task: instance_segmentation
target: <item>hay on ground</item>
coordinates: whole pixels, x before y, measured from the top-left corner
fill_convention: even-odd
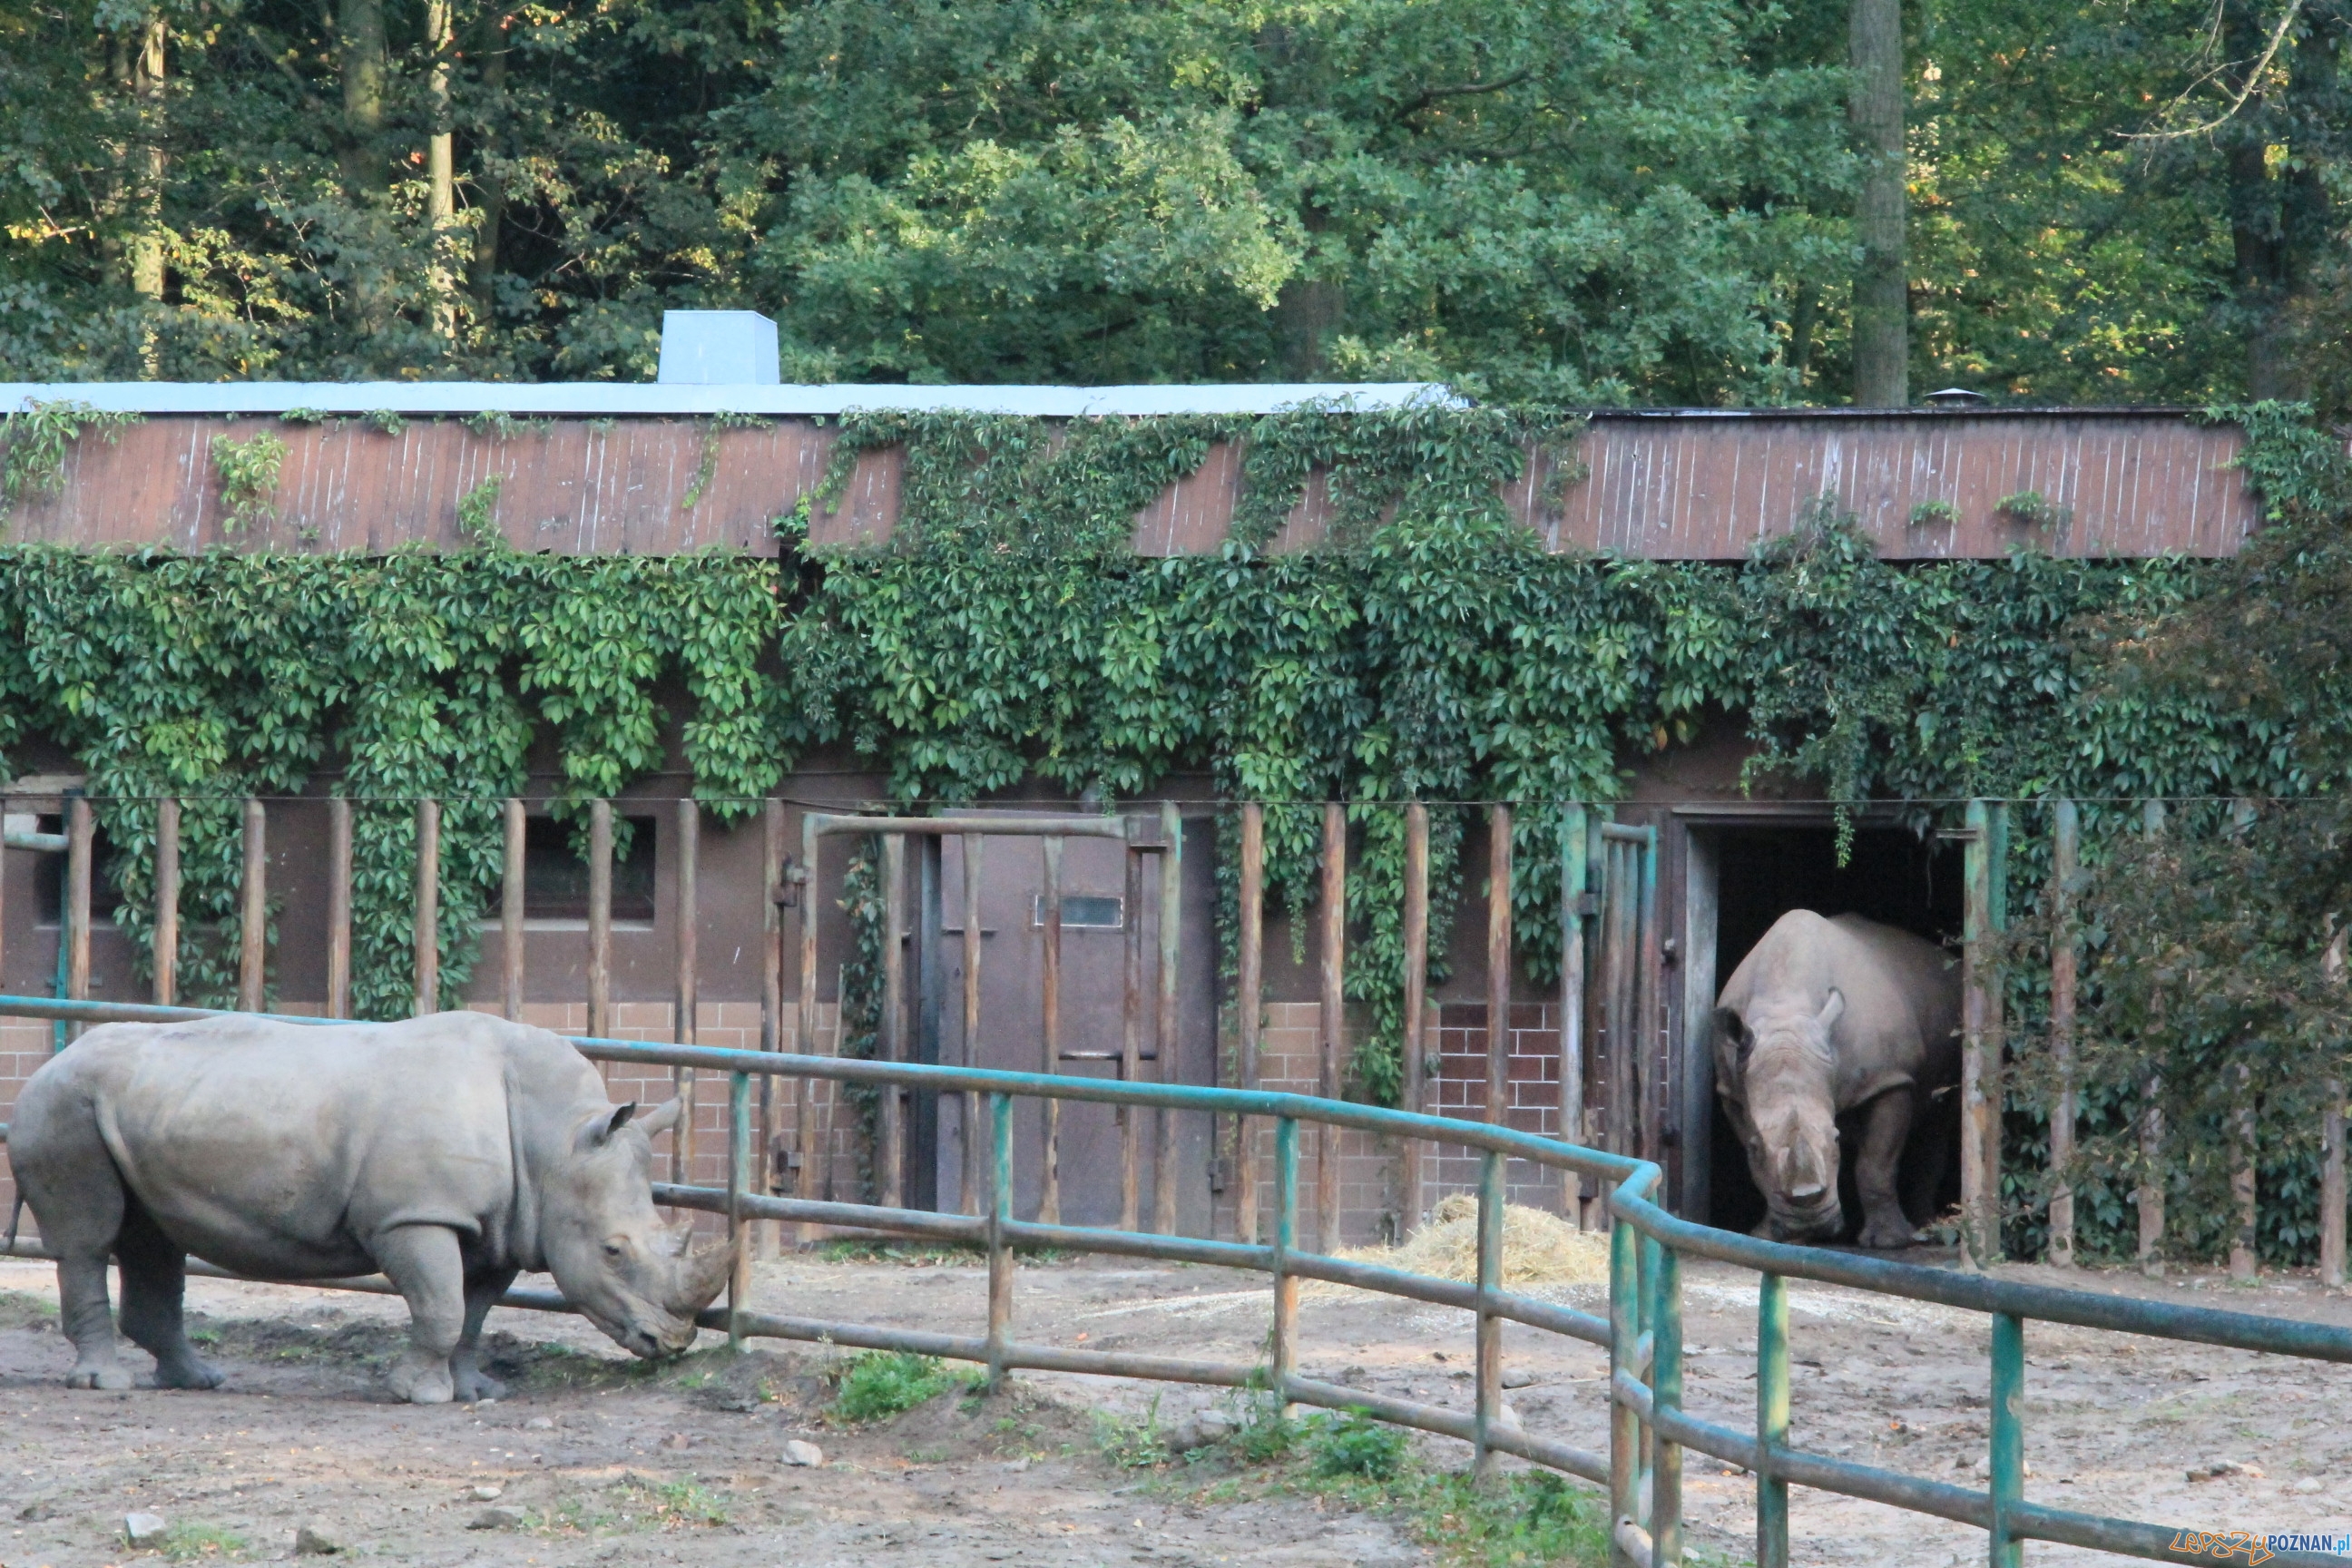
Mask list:
[[[1605,1284],[1609,1277],[1609,1242],[1605,1233],[1581,1231],[1558,1215],[1518,1205],[1505,1205],[1501,1280],[1506,1287]],[[1339,1256],[1349,1260],[1377,1264],[1423,1275],[1469,1282],[1476,1279],[1477,1247],[1476,1200],[1471,1194],[1454,1194],[1442,1200],[1429,1221],[1396,1247],[1374,1247],[1343,1250]],[[1333,1285],[1307,1286],[1315,1295],[1351,1289]]]

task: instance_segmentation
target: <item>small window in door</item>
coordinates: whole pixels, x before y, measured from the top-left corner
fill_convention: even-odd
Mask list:
[[[1123,927],[1123,900],[1116,896],[1066,894],[1060,899],[1061,922],[1064,929],[1091,929],[1118,930]],[[1033,929],[1042,929],[1045,923],[1042,894],[1033,895]]]
[[[525,824],[525,917],[530,921],[585,922],[589,913],[589,866],[575,845],[574,824],[533,816]],[[650,924],[655,919],[656,818],[627,816],[626,846],[616,821],[612,882],[612,918],[617,923]],[[585,827],[578,828],[579,842],[585,843]],[[494,896],[489,906],[494,916],[498,900]]]

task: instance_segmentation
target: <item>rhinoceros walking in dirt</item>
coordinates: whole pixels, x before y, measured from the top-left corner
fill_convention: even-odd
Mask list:
[[[730,1269],[726,1248],[692,1253],[656,1220],[647,1179],[651,1137],[675,1121],[675,1102],[637,1121],[635,1105],[611,1106],[596,1070],[559,1036],[465,1011],[390,1024],[313,1026],[234,1016],[169,1025],[111,1024],[93,1030],[39,1068],[20,1093],[8,1148],[16,1180],[58,1260],[62,1321],[79,1352],[70,1387],[129,1388],[109,1310],[107,1259],[119,1258],[123,1282],[121,1329],[155,1356],[161,1386],[213,1388],[223,1374],[194,1355],[182,1327],[186,1255],[247,1275],[295,1281],[383,1272],[410,1305],[412,1343],[390,1373],[394,1393],[419,1404],[495,1396],[499,1387],[478,1368],[475,1346],[488,1310],[520,1269],[548,1270],[569,1300],[625,1349],[646,1358],[684,1349]]]
[[[1758,1233],[1786,1240],[1835,1239],[1843,1230],[1838,1116],[1859,1111],[1866,1121],[1854,1172],[1864,1215],[1859,1239],[1864,1247],[1900,1247],[1915,1238],[1898,1188],[1899,1167],[1917,1114],[1959,1079],[1959,983],[1954,962],[1934,943],[1852,914],[1829,919],[1801,909],[1783,915],[1738,966],[1721,993],[1714,1019],[1717,1095],[1748,1154],[1753,1178],[1768,1202],[1769,1216]]]

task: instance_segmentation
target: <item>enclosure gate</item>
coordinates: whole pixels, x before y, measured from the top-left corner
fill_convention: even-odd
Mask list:
[[[990,1270],[985,1334],[962,1336],[753,1313],[740,1271],[724,1307],[703,1315],[738,1347],[750,1335],[908,1352],[982,1363],[996,1384],[1016,1369],[1054,1370],[1262,1390],[1272,1401],[1347,1410],[1469,1442],[1482,1476],[1506,1453],[1607,1486],[1616,1568],[1648,1568],[1682,1562],[1682,1449],[1689,1447],[1756,1474],[1759,1568],[1786,1568],[1790,1481],[1984,1528],[1992,1568],[2018,1568],[2024,1539],[2041,1539],[2166,1562],[2248,1560],[2313,1568],[2343,1561],[2318,1550],[2253,1548],[2246,1541],[2043,1507],[2023,1501],[2024,1323],[2035,1320],[2352,1363],[2352,1330],[2032,1286],[1735,1236],[1669,1215],[1649,1198],[1662,1173],[1656,1163],[1506,1129],[1302,1096],[581,1037],[573,1042],[589,1058],[727,1074],[730,1086],[730,1179],[724,1190],[656,1185],[657,1202],[726,1215],[731,1233],[760,1218],[982,1244]],[[1802,1451],[1788,1446],[1790,1351],[1786,1279],[1812,1279],[1992,1314],[1990,1489],[1982,1492]],[[1011,1210],[1012,1103],[1019,1094],[1272,1120],[1276,1152],[1275,1230],[1270,1246],[1015,1220]],[[972,1215],[751,1194],[751,1079],[767,1074],[985,1096],[991,1140],[984,1214]],[[1273,1278],[1267,1360],[1252,1365],[1023,1343],[1013,1337],[1015,1244],[1252,1268]],[[1479,1149],[1477,1281],[1461,1284],[1300,1249],[1297,1132],[1302,1123],[1465,1144]],[[1475,1405],[1466,1414],[1300,1375],[1295,1356],[1298,1280],[1324,1279],[1473,1312],[1476,1329]],[[1507,1156],[1591,1177],[1604,1185],[1612,1224],[1608,1319],[1502,1289],[1503,1167]],[[1757,1398],[1754,1435],[1689,1415],[1683,1407],[1680,1267],[1684,1255],[1712,1258],[1759,1271]],[[1502,1420],[1502,1324],[1507,1320],[1601,1345],[1610,1353],[1610,1444],[1605,1458]],[[198,1009],[0,996],[0,1015],[72,1020],[178,1021],[215,1016]],[[552,1292],[509,1291],[504,1306],[570,1311]],[[326,1283],[388,1293],[382,1279]]]

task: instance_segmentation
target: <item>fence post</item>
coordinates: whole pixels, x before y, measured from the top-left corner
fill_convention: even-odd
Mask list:
[[[1510,1025],[1510,972],[1512,940],[1512,813],[1509,805],[1497,803],[1489,808],[1489,879],[1486,962],[1487,1002],[1486,1119],[1490,1125],[1507,1125]]]
[[[731,1250],[729,1287],[728,1336],[730,1350],[740,1352],[744,1347],[740,1318],[750,1298],[750,1249],[742,1229],[741,1201],[748,1180],[748,1157],[751,1145],[750,1075],[740,1071],[730,1074],[730,1082],[727,1190],[728,1195],[728,1234]]]
[[[1417,800],[1405,807],[1406,860],[1402,936],[1404,944],[1402,1110],[1423,1113],[1427,1075],[1425,1029],[1429,879],[1429,827],[1427,807]],[[1423,1221],[1423,1146],[1419,1139],[1405,1138],[1402,1150],[1402,1214],[1398,1240]]]
[[[1990,1498],[1992,1516],[1990,1546],[1990,1568],[2022,1568],[2022,1542],[2012,1534],[2011,1514],[2022,1499],[2023,1445],[2021,1422],[2024,1372],[2022,1320],[2012,1313],[1993,1314],[1991,1343],[1990,1467]]]
[[[413,1016],[423,1016],[437,1010],[438,972],[438,918],[440,807],[438,800],[422,799],[415,804],[415,897],[413,921],[414,963]]]
[[[1040,903],[1044,936],[1042,1072],[1051,1076],[1059,1072],[1062,925],[1061,866],[1064,839],[1056,835],[1043,839],[1044,878]],[[1058,1151],[1061,1102],[1058,1097],[1045,1097],[1043,1106],[1044,1128],[1043,1180],[1038,1222],[1045,1225],[1060,1224]]]
[[[1345,807],[1335,801],[1325,804],[1323,834],[1318,1095],[1337,1100],[1345,1047],[1344,992],[1346,919],[1347,833]],[[1318,1250],[1327,1255],[1337,1252],[1340,1231],[1339,1128],[1319,1122],[1316,1131],[1317,1166]]]
[[[2144,1274],[2152,1278],[2162,1275],[2163,1264],[2159,1253],[2166,1224],[2164,1176],[2161,1159],[2166,1127],[2161,1105],[2162,1078],[2153,1071],[2145,1079],[2138,1137],[2143,1176],[2136,1194],[2137,1201],[2137,1260]],[[2164,801],[2152,799],[2143,803],[2143,832],[2148,839],[2161,838],[2166,829],[2167,808]],[[2163,1002],[2159,994],[2151,1004],[2160,1016]]]
[[[1181,945],[1182,826],[1179,806],[1167,800],[1160,806],[1161,849],[1159,910],[1159,978],[1156,1036],[1160,1082],[1174,1087],[1181,1081],[1178,1033]],[[1155,1146],[1154,1231],[1161,1235],[1173,1235],[1177,1226],[1177,1109],[1164,1105],[1154,1110]]]
[[[1275,1131],[1275,1226],[1272,1248],[1273,1313],[1269,1337],[1270,1378],[1278,1413],[1287,1411],[1289,1384],[1295,1367],[1295,1338],[1298,1295],[1298,1279],[1288,1271],[1289,1258],[1296,1246],[1298,1184],[1297,1125],[1295,1117],[1277,1117]]]
[[[884,903],[883,997],[877,1053],[890,1063],[908,1060],[906,971],[907,921],[907,838],[895,832],[883,837],[881,871]],[[885,1082],[876,1086],[879,1102],[879,1191],[885,1206],[903,1207],[906,1105],[899,1085]]]
[[[1633,1561],[1617,1538],[1621,1527],[1639,1525],[1638,1477],[1642,1429],[1636,1411],[1618,1389],[1622,1381],[1639,1381],[1635,1352],[1639,1334],[1638,1310],[1639,1285],[1635,1231],[1622,1217],[1612,1219],[1610,1247],[1611,1387],[1610,1426],[1611,1568],[1633,1568]]]
[[[1496,1452],[1489,1447],[1489,1435],[1500,1422],[1502,1319],[1493,1310],[1493,1297],[1500,1290],[1505,1194],[1504,1155],[1489,1149],[1482,1153],[1477,1196],[1476,1262],[1478,1292],[1475,1335],[1474,1479],[1481,1485],[1492,1484],[1497,1474]]]
[[[1263,1004],[1264,805],[1254,801],[1242,806],[1238,905],[1236,1006],[1240,1059],[1240,1087],[1246,1091],[1259,1088],[1261,1028]],[[1260,1236],[1259,1184],[1250,1122],[1246,1117],[1236,1117],[1234,1154],[1238,1164],[1237,1231],[1241,1241],[1255,1246]]]
[[[1012,1096],[1000,1090],[989,1094],[990,1110],[989,1215],[987,1232],[989,1279],[986,1350],[989,1392],[1001,1392],[1006,1381],[1005,1353],[1011,1329],[1014,1261],[1005,1232],[1013,1218]]]
[[[89,988],[94,847],[94,816],[88,797],[77,792],[68,797],[66,813],[68,832],[67,896],[63,932],[67,952],[66,995],[72,1000],[88,1000]],[[78,1037],[81,1026],[78,1025],[66,1027],[67,1040]]]
[[[2236,1220],[2229,1257],[2230,1278],[2235,1284],[2252,1284],[2258,1279],[2257,1158],[2258,1131],[2254,1091],[2250,1067],[2242,1056],[2233,1069],[2235,1104],[2231,1121],[2231,1187]],[[2253,825],[2255,813],[2252,802],[2242,798],[2232,803],[2230,829],[2233,837],[2244,836]]]
[[[1999,1256],[1999,1152],[2000,1078],[1999,1050],[1992,1014],[1994,981],[1989,957],[1992,929],[1993,832],[1987,801],[1969,801],[1965,816],[1961,1198],[1963,1246],[1969,1264],[1980,1268]]]
[[[820,847],[815,812],[803,813],[803,854],[799,903],[800,942],[796,1047],[797,1054],[818,1056],[818,927]],[[803,1075],[795,1083],[794,1196],[813,1199],[821,1189],[819,1173],[824,1161],[818,1144],[816,1106],[817,1080]],[[817,1226],[802,1221],[796,1234],[802,1246],[814,1241]]]
[[[502,1010],[510,1021],[520,1021],[523,1005],[527,903],[527,813],[523,800],[509,797],[503,806],[503,870],[501,894]]]
[[[1586,984],[1585,902],[1589,867],[1587,812],[1581,805],[1564,807],[1561,830],[1562,861],[1559,1125],[1559,1137],[1565,1142],[1580,1144],[1584,1142],[1584,1079]],[[1563,1215],[1581,1228],[1585,1226],[1582,1175],[1577,1170],[1563,1169]]]
[[[181,823],[181,801],[173,796],[157,802],[153,925],[151,951],[153,1002],[169,1006],[176,1001],[176,965],[179,931]]]
[[[335,795],[329,800],[330,837],[327,977],[327,1015],[337,1019],[351,1016],[351,947],[352,930],[352,817],[349,797]]]
[[[771,796],[762,802],[761,991],[760,1050],[777,1054],[782,1048],[782,908],[786,894],[783,803]],[[773,1194],[773,1152],[776,1134],[777,1074],[761,1073],[759,1081],[756,1192],[764,1196]],[[752,1237],[755,1249],[771,1256],[775,1252],[780,1229],[772,1223],[756,1223]]]
[[[688,1047],[698,1042],[698,864],[700,810],[698,802],[688,795],[676,802],[677,866],[673,1040]],[[698,1097],[695,1068],[681,1066],[673,1072],[674,1090],[683,1102],[680,1120],[672,1135],[671,1162],[675,1183],[693,1184],[697,1142]]]
[[[1789,1568],[1789,1484],[1778,1476],[1777,1452],[1786,1445],[1790,1417],[1789,1312],[1785,1278],[1768,1272],[1759,1277],[1757,1381],[1757,1425],[1759,1447],[1756,1508],[1757,1527],[1756,1568]]]
[[[610,1036],[610,974],[613,838],[612,802],[601,798],[590,803],[589,893],[587,916],[589,931],[589,1035],[598,1037]]]
[[[242,884],[238,1010],[259,1011],[264,1004],[267,904],[266,815],[262,802],[249,797],[244,802],[242,831]]]
[[[2054,803],[2051,903],[2052,909],[2050,1031],[2052,1057],[2058,1086],[2050,1122],[2050,1163],[2052,1181],[2048,1215],[2049,1256],[2053,1264],[2070,1268],[2074,1262],[2074,1202],[2072,1177],[2078,1107],[2074,1054],[2078,974],[2074,901],[2079,872],[2079,810],[2074,801],[2063,799]]]
[[[1141,1079],[1143,952],[1141,917],[1144,851],[1131,844],[1123,847],[1121,1079],[1133,1084]],[[1120,1229],[1131,1231],[1140,1228],[1139,1187],[1141,1120],[1138,1108],[1122,1103],[1114,1111],[1120,1142]]]
[[[1654,1350],[1651,1379],[1654,1410],[1680,1411],[1683,1395],[1681,1290],[1678,1256],[1670,1246],[1657,1245],[1651,1287],[1654,1300],[1651,1312]],[[1654,1455],[1651,1490],[1651,1526],[1654,1568],[1668,1568],[1681,1563],[1683,1552],[1682,1531],[1683,1458],[1681,1447],[1658,1431],[1654,1418],[1653,1439]]]
[[[982,938],[982,875],[984,838],[977,834],[961,835],[963,890],[963,1055],[967,1068],[980,1065]],[[982,1183],[978,1176],[984,1147],[980,1093],[968,1090],[964,1096],[963,1134],[964,1149],[960,1211],[977,1215]]]
[[[2320,1232],[2320,1268],[2324,1284],[2335,1289],[2345,1285],[2347,1240],[2346,1086],[2340,1078],[2331,1077],[2324,1082],[2322,1128],[2323,1158]],[[2323,975],[2340,988],[2347,983],[2347,930],[2339,926],[2332,934],[2323,956]]]

